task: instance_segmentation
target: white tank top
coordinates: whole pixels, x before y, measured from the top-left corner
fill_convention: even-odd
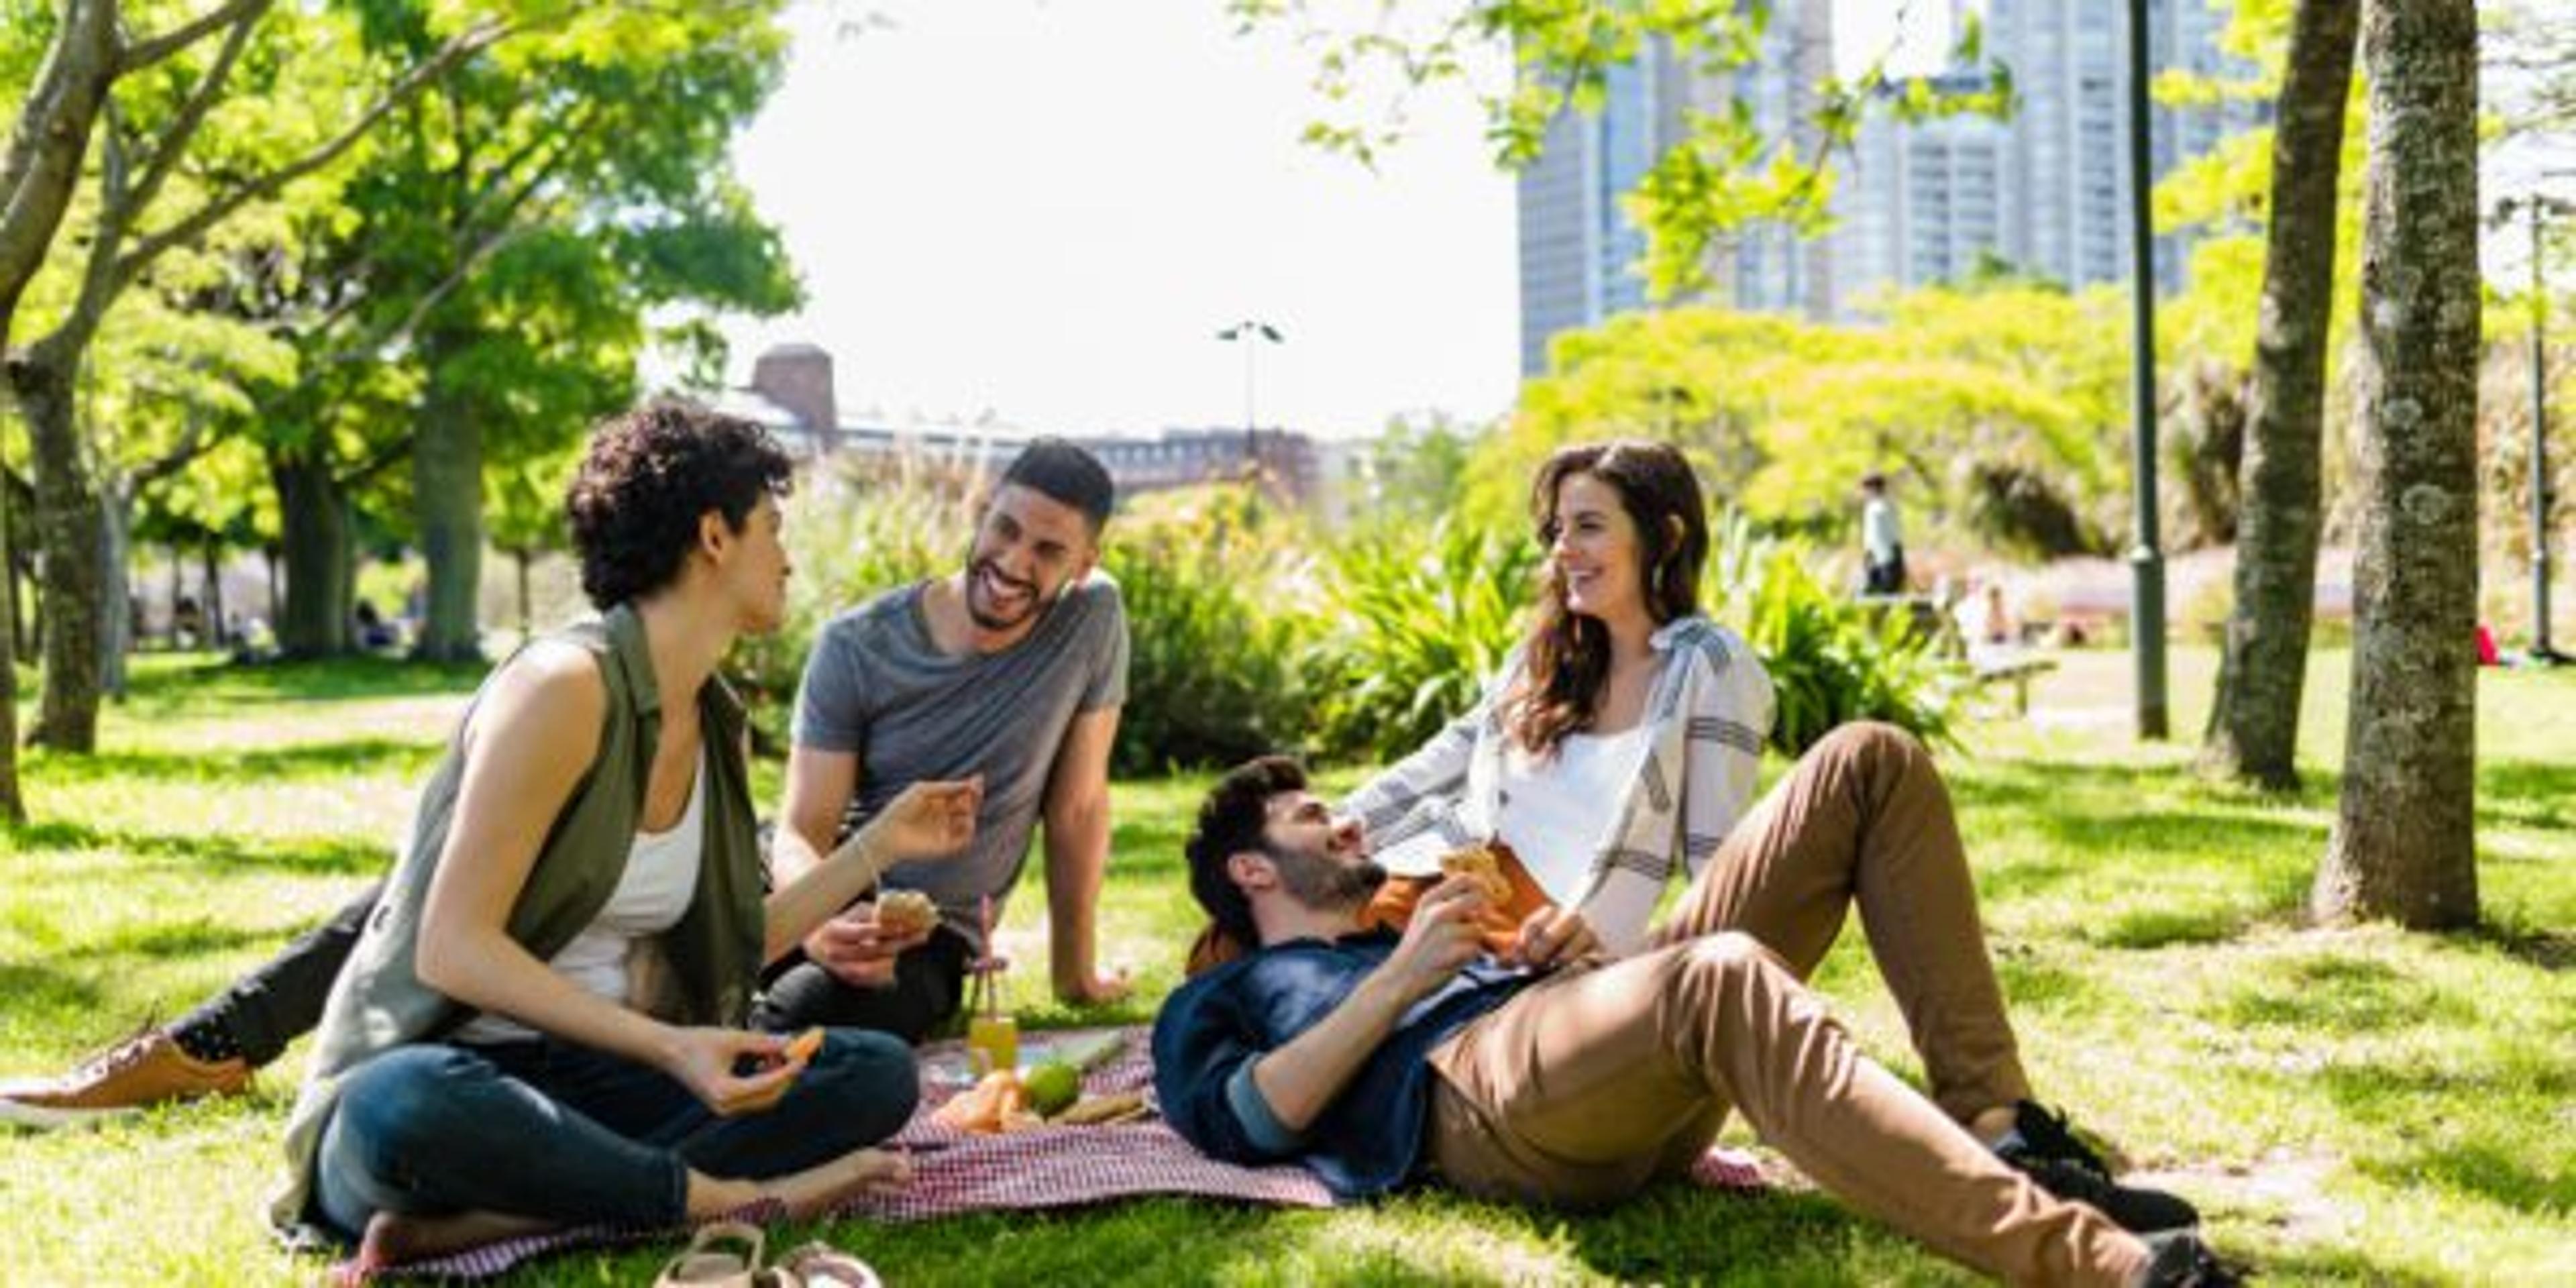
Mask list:
[[[669,830],[657,833],[637,832],[618,885],[594,921],[552,958],[548,965],[584,990],[623,1006],[630,996],[630,958],[636,941],[668,931],[686,913],[696,890],[704,849],[703,803],[707,759],[702,745],[682,818]],[[525,1040],[539,1036],[534,1029],[485,1011],[454,1032],[452,1040],[485,1043]]]
[[[1573,905],[1589,884],[1594,856],[1615,820],[1612,816],[1642,764],[1651,725],[1643,722],[1627,731],[1611,735],[1570,734],[1560,742],[1554,755],[1541,759],[1516,746],[1507,746],[1502,756],[1497,831],[1549,899],[1560,905]]]

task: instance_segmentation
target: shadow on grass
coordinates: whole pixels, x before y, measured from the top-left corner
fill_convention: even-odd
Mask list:
[[[110,780],[236,784],[261,784],[292,780],[326,779],[383,772],[409,776],[424,771],[440,752],[438,746],[390,738],[359,738],[239,752],[171,752],[116,750],[78,756],[47,754],[30,766],[57,782],[91,782]]]
[[[380,842],[337,838],[258,839],[219,834],[178,834],[102,829],[78,822],[55,821],[0,828],[17,850],[115,851],[156,861],[145,868],[200,874],[209,869],[246,869],[310,875],[350,875],[379,872],[390,864],[390,850]]]
[[[325,701],[470,692],[490,668],[484,663],[428,664],[374,656],[311,661],[239,664],[213,655],[134,668],[125,702],[139,714],[167,714],[179,711],[289,701]]]
[[[93,981],[49,964],[11,964],[0,964],[0,997],[7,997],[10,1010],[30,1014],[63,1014],[91,1011],[104,1003],[104,994]]]
[[[2556,1216],[2576,1209],[2576,1175],[2562,1159],[2548,1172],[2536,1167],[2526,1151],[2498,1145],[2488,1140],[2474,1140],[2444,1147],[2419,1150],[2399,1158],[2360,1161],[2359,1170],[2398,1188],[2414,1188],[2428,1183],[2472,1195],[2530,1216]]]
[[[2452,1280],[2385,1266],[2351,1250],[2308,1248],[2294,1251],[2270,1253],[2250,1268],[2262,1277],[2254,1282],[2279,1281],[2311,1283],[2346,1283],[2367,1285],[2371,1288],[2439,1288]]]
[[[2560,831],[2576,823],[2570,812],[2570,801],[2576,801],[2576,765],[2525,761],[2503,761],[2478,766],[2479,820],[2481,826],[2505,826]]]
[[[2564,973],[2576,967],[2576,935],[2544,928],[2512,925],[2489,925],[2463,937],[2470,940],[2492,944],[2506,955],[2535,968],[2554,973]]]
[[[137,955],[158,959],[185,958],[270,943],[276,938],[275,930],[223,925],[201,918],[189,922],[137,928],[84,948],[84,955]]]
[[[2466,999],[2406,975],[2384,962],[2360,957],[2328,956],[2263,967],[2260,978],[2227,1002],[2222,1012],[2230,1024],[2288,1026],[2311,1032],[2352,1035],[2412,1028],[2430,1023],[2473,1025],[2478,1021],[2478,1008]]]
[[[1585,1266],[1618,1282],[1720,1284],[1973,1283],[1969,1273],[1937,1261],[1916,1243],[1820,1194],[1778,1191],[1751,1195],[1719,1193],[1680,1184],[1663,1184],[1611,1210],[1568,1223],[1562,1230]]]

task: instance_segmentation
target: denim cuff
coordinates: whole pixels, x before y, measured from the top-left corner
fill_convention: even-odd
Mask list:
[[[1244,1133],[1247,1142],[1260,1152],[1277,1157],[1297,1153],[1304,1143],[1304,1135],[1288,1128],[1280,1120],[1255,1083],[1252,1074],[1258,1061],[1245,1061],[1227,1081],[1225,1088],[1226,1099]]]

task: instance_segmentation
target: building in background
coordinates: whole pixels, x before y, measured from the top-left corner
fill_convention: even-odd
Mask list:
[[[1728,72],[1703,72],[1664,41],[1654,41],[1633,61],[1608,69],[1602,108],[1591,115],[1567,109],[1548,125],[1538,158],[1520,172],[1517,183],[1522,369],[1525,376],[1543,371],[1550,337],[1650,305],[1643,279],[1633,270],[1645,251],[1645,235],[1625,216],[1620,203],[1667,150],[1686,141],[1690,111],[1718,112],[1739,95],[1766,136],[1791,138],[1803,157],[1814,152],[1813,104],[1816,83],[1833,72],[1831,0],[1778,0],[1754,62]],[[1802,244],[1781,228],[1751,229],[1710,267],[1716,295],[1747,307],[1794,309],[1825,317],[1836,309],[1830,249],[1821,243]]]
[[[1982,6],[1958,5],[1955,11],[1984,10],[1986,54],[2010,69],[2018,105],[2009,120],[1964,115],[1913,123],[1875,112],[1862,125],[1846,175],[1853,215],[1835,237],[1857,301],[1869,293],[1918,287],[1958,277],[1981,264],[1996,264],[2074,287],[2126,280],[2130,267],[2129,117],[2125,82],[2128,41],[2125,6],[2081,0],[1987,0]],[[2150,68],[2240,79],[2251,69],[2230,63],[2217,44],[2229,13],[2205,0],[2149,0]],[[2268,118],[2262,103],[2230,102],[2221,105],[2154,108],[2150,168],[2157,179]],[[2157,239],[2158,289],[2179,291],[2186,277],[2190,238],[2172,234]],[[1987,88],[1983,72],[1959,69],[1933,79],[1941,88],[1971,92]]]
[[[750,385],[725,391],[713,401],[716,409],[763,425],[802,461],[834,460],[846,469],[920,461],[965,474],[996,473],[1043,431],[988,420],[971,423],[938,420],[895,423],[879,417],[842,415],[838,410],[831,355],[815,345],[790,343],[767,350],[755,360]],[[1282,428],[1247,429],[1239,427],[1170,427],[1153,436],[1063,434],[1100,458],[1123,497],[1209,482],[1240,480],[1254,473],[1292,504],[1330,506],[1330,474],[1315,442],[1306,434]]]
[[[1991,264],[2076,286],[2125,279],[2129,265],[2125,6],[2095,0],[1954,0],[1953,27],[1982,12],[1985,56],[2010,68],[2019,108],[2006,120],[1966,114],[1905,123],[1886,111],[1868,113],[1849,151],[1834,156],[1833,231],[1804,241],[1776,224],[1743,228],[1710,266],[1711,297],[1739,308],[1848,319],[1879,294],[1954,279]],[[1523,375],[1543,372],[1551,336],[1651,305],[1635,272],[1645,239],[1621,212],[1620,200],[1665,150],[1685,140],[1687,111],[1723,111],[1737,98],[1766,137],[1786,138],[1806,157],[1816,149],[1815,85],[1835,69],[1835,37],[1829,0],[1779,0],[1755,61],[1729,73],[1698,72],[1660,41],[1610,75],[1602,110],[1590,116],[1568,110],[1549,126],[1540,156],[1518,179]],[[2242,77],[2217,46],[2229,13],[2209,0],[2150,0],[2151,67]],[[2151,161],[2158,178],[2267,118],[2259,102],[2157,109]],[[2159,288],[2174,291],[2184,282],[2188,241],[2168,235],[2158,245]],[[1961,68],[1931,77],[1940,88],[1965,92],[1987,88],[1986,72]]]

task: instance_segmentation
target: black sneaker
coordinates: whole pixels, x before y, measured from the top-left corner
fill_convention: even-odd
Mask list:
[[[2145,1240],[2154,1256],[2132,1281],[2132,1288],[2235,1288],[2246,1281],[2243,1272],[2221,1260],[2208,1245],[2193,1233],[2177,1231],[2147,1236]]]
[[[2199,1214],[2189,1202],[2168,1192],[2114,1183],[2102,1157],[2076,1137],[2063,1114],[2054,1114],[2027,1100],[2017,1103],[2015,1128],[1993,1146],[1997,1155],[2056,1197],[2093,1206],[2126,1230],[2142,1234],[2187,1228],[2199,1224]]]

